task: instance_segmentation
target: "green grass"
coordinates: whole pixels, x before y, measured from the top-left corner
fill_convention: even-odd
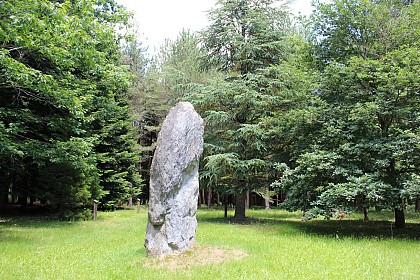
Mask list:
[[[380,214],[372,213],[371,218],[376,221],[367,223],[360,221],[361,217],[355,214],[344,220],[325,220],[301,221],[298,213],[290,213],[278,210],[250,210],[247,215],[253,218],[244,224],[235,224],[224,221],[222,211],[210,210],[199,210],[197,215],[199,222],[197,233],[197,243],[228,250],[241,250],[249,255],[244,258],[201,266],[192,266],[188,269],[151,268],[144,265],[147,260],[143,243],[147,218],[145,209],[139,214],[131,210],[111,212],[100,212],[97,221],[73,222],[46,221],[35,218],[0,218],[0,279],[200,279],[420,279],[420,242],[420,218],[418,214],[409,214],[407,229],[395,232],[390,222],[378,221],[382,218],[392,219],[392,214],[382,210]]]

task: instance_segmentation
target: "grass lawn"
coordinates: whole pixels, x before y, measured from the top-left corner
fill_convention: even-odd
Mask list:
[[[195,253],[186,253],[176,258],[186,265],[178,267],[153,266],[146,257],[143,245],[147,218],[146,209],[139,214],[134,210],[110,212],[99,212],[97,221],[75,222],[44,221],[37,218],[0,217],[0,279],[203,279],[420,279],[420,215],[413,213],[407,215],[407,229],[400,231],[393,230],[390,222],[379,221],[379,219],[392,219],[392,212],[371,213],[372,222],[362,222],[360,216],[355,215],[342,220],[323,220],[301,221],[298,213],[290,213],[278,210],[250,210],[247,214],[251,219],[245,224],[234,224],[222,220],[223,212],[218,210],[199,210],[197,214],[199,222],[197,233],[197,242],[202,248]],[[211,251],[220,250],[233,258],[224,257],[221,263],[201,263],[194,258],[206,259]]]

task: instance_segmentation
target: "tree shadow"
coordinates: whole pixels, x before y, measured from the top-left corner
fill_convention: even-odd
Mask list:
[[[366,222],[361,220],[315,220],[313,221],[303,221],[301,222],[297,221],[293,223],[293,227],[308,234],[327,236],[335,238],[347,237],[358,238],[390,239],[399,239],[420,240],[420,224],[414,223],[407,223],[404,229],[395,229],[393,222],[385,221],[370,221]]]
[[[36,206],[29,206],[23,210],[16,207],[11,207],[2,211],[0,214],[0,229],[13,228],[50,228],[67,226],[71,226],[75,225],[68,221],[59,220],[56,215],[52,214],[49,208]]]
[[[365,238],[380,239],[395,239],[420,240],[420,224],[416,223],[407,223],[404,229],[395,229],[393,222],[387,221],[370,221],[366,222],[361,220],[332,220],[312,220],[308,221],[304,220],[290,219],[291,215],[285,214],[276,215],[276,218],[247,217],[244,221],[238,221],[232,218],[211,217],[203,216],[199,218],[199,222],[203,222],[225,224],[248,225],[275,227],[279,228],[279,235],[282,231],[281,228],[286,227],[299,234],[305,234],[315,236],[322,236],[334,238],[352,238],[361,239]]]

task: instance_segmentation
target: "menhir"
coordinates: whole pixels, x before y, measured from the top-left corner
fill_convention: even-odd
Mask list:
[[[164,121],[158,136],[157,145],[154,155],[150,172],[150,188],[148,221],[145,245],[149,256],[156,257],[171,253],[183,252],[189,248],[195,243],[196,230],[197,224],[196,215],[199,185],[199,176],[198,172],[199,160],[203,150],[203,141],[204,125],[202,119],[189,102],[181,102],[171,109]]]

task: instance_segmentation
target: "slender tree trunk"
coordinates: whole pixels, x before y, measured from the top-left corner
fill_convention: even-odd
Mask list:
[[[364,209],[363,204],[363,199],[365,198],[361,197],[357,197],[356,200],[357,210],[361,212],[363,212]]]
[[[8,202],[8,188],[6,183],[4,182],[0,182],[0,213],[4,210],[6,205]]]
[[[264,203],[265,201],[265,208],[266,210],[270,209],[270,205],[269,194],[269,190],[268,186],[265,190],[266,193],[265,194]]]
[[[220,199],[220,195],[219,192],[216,192],[217,204],[217,205],[221,205]]]
[[[20,205],[22,210],[26,210],[27,208],[27,196],[23,195],[18,197],[18,202]]]
[[[3,193],[1,193],[0,200],[0,213],[2,213],[5,207],[5,203],[6,205]]]
[[[250,204],[251,206],[250,199],[250,192],[248,191],[246,191],[246,196],[245,205],[245,209],[250,209]]]
[[[205,203],[205,194],[204,189],[201,189],[199,193],[200,193],[199,197],[200,203],[200,207],[202,203]]]
[[[0,213],[2,213],[5,208],[6,202],[5,198],[3,193],[1,191],[0,196]]]
[[[401,229],[405,227],[405,219],[404,212],[403,208],[395,208],[395,228],[397,229]]]
[[[420,211],[420,197],[417,197],[415,203],[415,211],[418,212]]]
[[[364,219],[364,221],[367,221],[365,222],[369,221],[369,211],[367,207],[363,207]]]
[[[245,220],[246,202],[246,196],[247,198],[246,192],[243,192],[236,195],[235,204],[235,212],[234,219],[238,221],[242,221]]]
[[[18,196],[16,195],[12,195],[12,202],[10,203],[14,204],[18,204]]]
[[[32,196],[29,197],[30,204],[28,205],[33,206],[36,201],[36,197]]]
[[[205,191],[203,188],[201,191],[202,201],[202,203],[205,203],[206,199],[205,201]]]
[[[208,189],[207,202],[207,208],[209,209],[211,208],[212,198],[212,189],[210,188]]]
[[[226,195],[223,196],[224,213],[224,218],[227,219],[228,215],[228,196]]]
[[[201,201],[201,194],[200,196],[201,192],[201,188],[199,188],[198,198],[197,203],[197,207],[200,207],[202,202]]]

